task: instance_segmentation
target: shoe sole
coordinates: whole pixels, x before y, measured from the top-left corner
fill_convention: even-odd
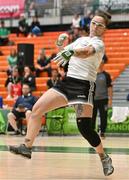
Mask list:
[[[20,155],[22,157],[26,159],[31,159],[31,156],[27,156],[23,154],[17,153],[10,149],[10,147],[9,145],[8,149],[10,152],[16,155]]]

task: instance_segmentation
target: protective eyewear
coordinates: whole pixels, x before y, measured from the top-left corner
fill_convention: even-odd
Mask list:
[[[102,28],[106,28],[106,26],[104,24],[97,22],[93,20],[91,22],[92,24]]]

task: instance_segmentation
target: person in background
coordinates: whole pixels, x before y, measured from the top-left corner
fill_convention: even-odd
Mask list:
[[[30,2],[30,5],[28,10],[29,12],[29,16],[31,17],[35,16],[38,16],[38,9],[37,11],[38,8],[36,6],[36,2]]]
[[[92,18],[93,18],[93,13],[92,12],[88,12],[88,13],[84,15],[85,16],[81,18],[80,23],[80,28],[83,28],[90,27],[90,23]]]
[[[23,77],[22,82],[24,84],[28,84],[31,90],[31,91],[35,91],[36,89],[36,84],[35,77],[30,67],[29,66],[25,66],[24,69]]]
[[[5,26],[5,22],[3,21],[4,20],[0,21],[0,46],[4,46],[9,45],[9,36],[10,32],[9,31]]]
[[[51,74],[51,78],[47,81],[47,85],[48,89],[52,88],[54,86],[58,83],[59,83],[60,79],[59,78],[59,74],[57,69],[52,69]]]
[[[103,60],[99,68],[97,75],[96,84],[96,88],[94,100],[93,116],[92,119],[92,126],[95,131],[96,127],[96,122],[97,112],[99,111],[100,122],[100,126],[98,130],[100,131],[100,135],[103,139],[105,138],[105,134],[107,125],[107,116],[108,108],[112,107],[112,82],[110,74],[108,72],[104,71],[104,63]]]
[[[18,37],[20,33],[21,34],[25,36],[25,38],[28,34],[28,25],[27,21],[25,17],[25,14],[22,13],[20,16],[20,18],[18,24],[18,30],[17,35]]]
[[[45,52],[44,48],[43,50],[42,48],[39,53],[39,56],[37,60],[36,73],[36,77],[39,77],[41,72],[47,72],[49,77],[51,76],[51,68],[50,59],[47,58]]]
[[[8,63],[9,67],[7,71],[8,71],[8,74],[11,74],[13,67],[17,66],[17,53],[16,49],[11,49],[10,54],[7,58]]]
[[[31,112],[33,106],[37,100],[37,98],[31,94],[31,92],[30,88],[28,84],[23,84],[22,89],[22,95],[17,98],[19,99],[17,99],[11,112],[9,113],[8,114],[8,121],[12,127],[15,131],[15,135],[23,134],[22,133],[20,129],[19,124],[20,126],[22,122],[20,122],[24,119],[28,120],[29,116],[30,116]],[[28,122],[27,123],[28,125]]]
[[[72,29],[68,31],[68,37],[69,35],[68,40],[68,42],[69,44],[73,42],[80,37],[79,32],[80,34],[80,28],[79,27],[76,27],[72,28]]]
[[[79,14],[77,14],[79,13],[75,14],[72,20],[72,22],[71,29],[75,28],[79,28],[80,26],[80,21],[81,19]]]
[[[28,37],[32,37],[41,36],[42,32],[41,31],[40,21],[39,23],[38,17],[33,17],[33,20],[30,26],[30,31]]]
[[[8,77],[5,83],[5,87],[7,88],[8,94],[7,99],[17,99],[17,97],[21,95],[22,92],[21,87],[22,89],[21,84],[21,78],[19,74],[17,66],[15,66],[14,68],[13,66],[12,72],[11,74],[7,72],[8,76]]]

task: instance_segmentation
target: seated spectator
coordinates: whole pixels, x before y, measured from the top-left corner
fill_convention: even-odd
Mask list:
[[[5,87],[7,87],[8,94],[7,99],[17,99],[19,95],[20,97],[21,93],[21,79],[19,75],[18,68],[16,67],[14,67],[11,74],[8,74],[8,77],[5,83]]]
[[[0,22],[0,46],[4,46],[9,44],[9,36],[10,32],[9,31],[5,26],[5,24],[3,20]]]
[[[59,76],[58,70],[56,69],[52,69],[51,74],[51,78],[47,81],[47,85],[48,89],[53,87],[54,86],[60,81]]]
[[[50,59],[47,58],[45,52],[45,50],[43,49],[41,49],[39,55],[38,59],[37,60],[36,73],[36,77],[39,77],[41,72],[47,72],[49,77],[51,76],[51,70]]]
[[[18,97],[18,99],[16,101],[12,110],[8,115],[8,120],[10,124],[13,128],[15,130],[15,134],[18,135],[18,134],[22,134],[21,129],[20,129],[22,125],[22,120],[25,119],[27,120],[31,113],[32,108],[35,103],[37,99],[37,98],[30,93],[30,88],[27,84],[23,84],[22,89],[22,96]]]
[[[32,37],[41,36],[41,29],[40,22],[39,22],[37,17],[33,17],[33,20],[30,27],[30,32],[28,37]]]
[[[21,14],[20,17],[18,28],[17,36],[19,36],[19,34],[22,34],[26,37],[28,34],[28,24],[25,17],[25,14]]]
[[[36,85],[35,76],[34,76],[32,71],[30,67],[29,66],[25,66],[24,69],[24,73],[22,81],[23,84],[28,84],[31,90],[32,91],[36,90]]]
[[[9,67],[8,72],[9,73],[11,74],[13,67],[15,67],[17,64],[17,53],[15,49],[11,49],[10,54],[7,58],[8,63]]]

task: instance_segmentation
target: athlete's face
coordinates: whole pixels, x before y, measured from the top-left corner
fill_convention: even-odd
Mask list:
[[[96,36],[97,36],[101,37],[105,31],[106,29],[105,21],[103,17],[99,16],[94,16],[92,20],[91,19],[90,28],[90,35],[91,37]]]

